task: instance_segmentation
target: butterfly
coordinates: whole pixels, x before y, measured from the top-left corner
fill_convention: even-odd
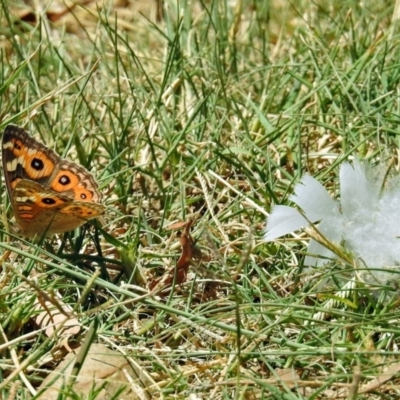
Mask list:
[[[27,131],[15,125],[8,125],[4,131],[2,139],[2,166],[8,193],[16,221],[23,236],[48,235],[70,231],[82,225],[91,219],[102,216],[105,212],[105,206],[100,203],[102,198],[96,182],[91,174],[81,166],[73,162],[63,159],[53,151],[29,135]]]

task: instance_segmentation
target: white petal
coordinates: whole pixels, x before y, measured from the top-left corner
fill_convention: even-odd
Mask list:
[[[264,240],[267,241],[271,241],[277,238],[290,233],[303,227],[309,224],[307,220],[295,209],[287,206],[278,205],[273,208],[271,213],[267,221],[267,226],[265,231]]]
[[[305,175],[300,182],[300,183],[295,186],[295,195],[290,196],[290,200],[294,202],[304,211],[306,216],[311,222],[315,222],[329,216],[340,215],[338,206],[323,186],[315,179],[309,175]]]
[[[324,219],[318,226],[319,232],[328,240],[333,244],[339,244],[342,239],[344,232],[344,224],[343,219],[340,215],[339,218],[333,217]],[[309,244],[307,252],[316,256],[307,255],[305,259],[305,265],[312,266],[321,266],[327,263],[333,258],[337,258],[335,254],[330,250],[324,246],[312,239]]]
[[[355,160],[353,164],[343,163],[340,170],[340,188],[342,213],[347,217],[351,219],[351,217],[354,213],[359,214],[361,210],[362,213],[375,211],[379,197],[379,185],[372,180],[371,174],[367,174],[366,167],[356,160]]]

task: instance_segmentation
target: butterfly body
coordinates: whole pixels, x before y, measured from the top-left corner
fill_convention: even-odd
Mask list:
[[[101,195],[97,188],[97,184],[91,174],[81,166],[68,160],[64,160],[53,151],[34,139],[23,129],[13,125],[8,125],[5,129],[2,140],[2,152],[3,170],[7,189],[16,220],[23,235],[32,236],[36,234],[51,234],[69,231],[84,224],[87,220],[98,217],[104,214],[105,208],[101,203]]]

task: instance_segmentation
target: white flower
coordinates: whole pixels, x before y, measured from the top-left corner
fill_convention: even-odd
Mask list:
[[[393,190],[387,189],[381,193],[383,182],[383,177],[377,178],[373,176],[371,167],[354,160],[353,166],[349,163],[342,163],[340,171],[340,203],[334,200],[317,180],[308,175],[304,176],[300,183],[295,186],[295,194],[289,198],[302,210],[302,214],[295,208],[279,205],[274,207],[268,219],[264,239],[270,241],[311,224],[318,224],[318,231],[333,244],[340,245],[346,250],[351,252],[354,258],[361,261],[360,265],[373,269],[387,270],[397,269],[400,274],[400,185],[394,185],[392,180],[387,186],[393,186]],[[327,258],[334,258],[335,254],[328,248],[312,239],[308,247],[308,253],[318,256],[307,255],[304,264],[318,266],[328,262]],[[387,279],[387,273],[377,274],[374,270],[374,275],[380,280]]]

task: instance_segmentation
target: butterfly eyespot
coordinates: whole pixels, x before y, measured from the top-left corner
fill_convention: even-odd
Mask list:
[[[55,200],[51,198],[43,198],[42,201],[44,204],[51,205],[56,203],[56,200]]]
[[[80,196],[80,198],[84,200],[87,199],[87,195],[85,193],[81,193]]]
[[[44,168],[44,164],[43,161],[37,158],[34,158],[31,163],[31,167],[34,169],[38,171],[42,170]]]
[[[63,175],[59,178],[58,182],[62,185],[64,185],[64,186],[69,184],[70,182],[71,184],[71,180],[67,175]]]

